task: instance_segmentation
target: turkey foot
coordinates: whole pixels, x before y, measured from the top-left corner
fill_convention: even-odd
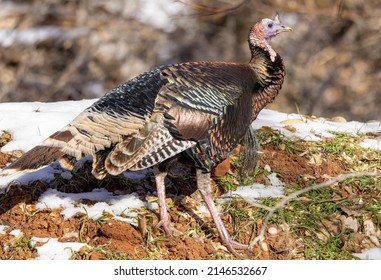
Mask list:
[[[177,229],[173,226],[172,225],[169,220],[166,220],[161,218],[159,222],[155,227],[157,228],[162,227],[168,236],[169,235],[178,236],[184,234],[183,232]]]

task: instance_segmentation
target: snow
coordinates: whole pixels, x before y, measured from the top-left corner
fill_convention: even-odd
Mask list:
[[[370,260],[381,260],[381,247],[377,248],[375,248],[369,249],[369,250],[362,253],[354,253],[353,255],[361,259]]]
[[[6,234],[6,230],[8,227],[9,226],[4,225],[0,225],[0,234]]]
[[[45,243],[41,246],[36,246],[38,257],[35,259],[40,260],[65,260],[69,259],[74,252],[79,250],[83,247],[92,248],[85,243],[73,242],[58,242],[58,238],[42,238],[32,237],[32,244],[35,245],[35,243],[40,242]]]
[[[16,150],[21,150],[25,151],[29,150],[44,140],[48,136],[63,127],[71,121],[82,111],[97,100],[70,101],[47,103],[36,102],[20,103],[4,103],[0,104],[0,129],[9,132],[14,140],[9,143],[0,150],[4,152]]]
[[[365,139],[361,142],[359,144],[361,147],[366,148],[370,148],[374,149],[381,150],[381,137],[377,137],[376,139]]]
[[[367,123],[352,121],[341,123],[334,122],[324,119],[310,119],[298,114],[287,114],[265,109],[260,112],[257,120],[253,124],[254,128],[258,129],[264,126],[270,127],[273,129],[278,130],[287,137],[296,137],[308,141],[318,141],[325,137],[335,137],[331,132],[343,132],[355,135],[359,135],[371,132],[377,132],[381,131],[381,122],[372,121]],[[379,138],[374,140],[373,144],[368,148],[379,148],[381,151],[380,143],[381,145],[381,139]],[[296,129],[294,133],[286,128],[290,125]]]
[[[14,231],[13,229],[10,233],[9,231],[9,234],[15,236],[16,238],[19,237],[20,237],[24,234],[20,231],[22,230],[16,229]]]
[[[253,185],[240,186],[234,191],[229,192],[222,195],[223,199],[219,199],[218,202],[222,203],[227,202],[226,198],[231,197],[238,196],[250,203],[254,203],[259,199],[269,197],[283,197],[283,184],[277,177],[276,173],[272,173],[268,176],[269,182],[270,180],[270,185],[265,185],[257,183],[251,184]]]
[[[157,203],[144,202],[138,198],[137,194],[116,195],[104,189],[95,189],[91,192],[75,193],[66,193],[60,192],[54,189],[47,189],[40,197],[36,206],[39,209],[55,209],[64,208],[61,213],[65,220],[78,214],[85,214],[90,218],[95,220],[101,218],[105,212],[113,215],[116,219],[126,221],[133,224],[133,220],[125,218],[125,216],[130,217],[134,217],[137,215],[132,209],[147,208],[153,210],[158,208]],[[84,199],[98,202],[91,206],[80,203]]]
[[[12,136],[12,141],[1,148],[1,152],[9,152],[15,150],[27,151],[38,144],[51,134],[65,126],[82,111],[96,101],[96,99],[77,101],[69,101],[49,103],[34,102],[26,103],[6,103],[0,104],[0,131],[8,131]],[[77,193],[63,193],[51,188],[45,191],[40,197],[37,204],[38,209],[48,208],[53,209],[61,209],[62,216],[66,219],[79,213],[88,215],[89,218],[96,219],[102,217],[104,213],[111,214],[113,218],[133,223],[135,214],[134,209],[142,208],[157,209],[157,204],[141,200],[136,194],[114,194],[104,189],[95,189],[91,192]],[[342,123],[337,123],[323,119],[312,119],[296,114],[287,114],[265,109],[263,109],[253,124],[253,128],[270,127],[289,137],[298,138],[308,141],[317,141],[324,137],[336,137],[330,132],[344,132],[356,135],[363,135],[367,133],[378,135],[381,130],[380,122],[369,122],[365,123],[353,121]],[[258,198],[269,197],[283,197],[283,185],[274,172],[268,176],[270,185],[254,184],[247,186],[240,186],[234,191],[224,195],[220,202],[224,202],[232,196],[239,196],[250,202],[255,202]],[[71,173],[62,170],[56,162],[49,166],[33,172],[26,173],[10,174],[6,172],[0,173],[0,193],[5,191],[9,182],[14,181],[24,184],[38,179],[49,182],[59,175],[67,179],[71,178]],[[69,242],[65,243],[59,242],[55,239],[41,239],[32,236],[32,241],[46,243],[41,246],[37,246],[38,254],[38,259],[68,259],[73,251],[78,250],[87,244]],[[371,148],[381,150],[381,137],[368,136],[359,144],[365,148]],[[153,170],[144,170],[140,172],[125,171],[124,175],[134,182],[146,177]],[[366,259],[381,258],[380,249],[372,249],[357,256]],[[92,206],[82,203],[83,200],[90,200],[95,202]],[[7,227],[0,225],[0,234],[5,234]],[[10,233],[17,236],[23,233],[18,230],[14,230]],[[82,161],[91,160],[87,158]]]
[[[21,185],[25,185],[29,183],[40,179],[46,181],[44,182],[49,182],[53,180],[58,172],[58,170],[54,169],[52,165],[33,172],[27,173],[20,173],[12,174],[8,175],[6,170],[0,176],[0,192],[1,194],[5,190],[7,185],[12,182],[16,182]],[[1,176],[2,175],[6,175],[7,176]]]

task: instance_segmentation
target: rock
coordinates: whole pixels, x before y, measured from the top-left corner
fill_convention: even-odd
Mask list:
[[[327,242],[329,238],[329,234],[330,235],[324,228],[323,230],[320,231],[322,232],[316,232],[316,236],[321,240],[325,242]]]
[[[344,227],[356,233],[357,231],[358,233],[358,228],[359,228],[357,220],[356,220],[351,217],[347,217],[343,220],[344,226]]]
[[[267,252],[268,252],[269,248],[268,250],[268,246],[266,242],[260,242],[259,245],[262,251]]]
[[[364,220],[364,230],[365,234],[370,240],[373,243],[377,246],[381,245],[376,235],[375,227],[372,221],[373,220],[368,219],[366,220]]]
[[[318,166],[322,165],[323,161],[322,158],[322,154],[320,153],[316,153],[318,154],[312,154],[308,162],[310,164],[316,166]]]
[[[268,228],[268,233],[273,236],[274,236],[278,234],[278,231],[276,227],[271,226],[271,227]]]
[[[333,122],[344,123],[348,121],[343,117],[339,116],[338,116],[334,116],[336,117],[333,117],[329,120]]]
[[[286,125],[295,124],[306,124],[306,122],[301,119],[287,119],[280,122],[282,124],[288,124]]]
[[[268,172],[271,172],[271,168],[267,163],[264,167],[264,170]]]
[[[342,229],[342,224],[341,220],[336,218],[331,218],[333,219],[323,219],[322,222],[323,223],[325,227],[328,232],[334,235],[337,235],[341,233]],[[322,232],[324,231],[323,229]],[[328,234],[327,236],[329,236]]]
[[[287,125],[283,127],[285,129],[289,131],[294,133],[295,131],[296,133],[296,128],[294,126],[290,125]]]

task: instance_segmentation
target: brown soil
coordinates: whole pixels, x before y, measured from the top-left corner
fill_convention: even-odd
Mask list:
[[[269,145],[262,152],[262,163],[269,165],[274,172],[276,172],[281,179],[285,184],[292,184],[298,182],[298,177],[303,175],[311,179],[316,179],[318,183],[323,180],[323,178],[328,176],[333,177],[344,173],[346,169],[345,163],[337,157],[329,155],[324,159],[320,165],[308,163],[309,159],[307,157],[294,154],[289,154],[285,151],[277,147]],[[256,178],[260,181],[261,181],[261,178]]]

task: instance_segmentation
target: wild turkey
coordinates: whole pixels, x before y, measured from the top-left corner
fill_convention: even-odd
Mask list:
[[[253,143],[253,133],[249,128],[261,109],[275,98],[282,86],[285,73],[282,59],[269,45],[270,40],[281,32],[290,31],[291,28],[281,24],[277,13],[273,19],[262,19],[250,28],[248,41],[251,52],[251,60],[248,64],[229,62],[189,62],[157,67],[136,77],[112,90],[80,114],[69,124],[26,153],[6,169],[16,171],[38,169],[58,159],[64,168],[72,168],[74,162],[88,155],[93,155],[92,173],[97,179],[102,179],[108,174],[117,175],[126,170],[139,170],[148,168],[153,166],[159,200],[160,216],[160,224],[169,235],[176,231],[170,223],[165,200],[165,189],[164,180],[166,176],[164,163],[184,151],[194,162],[197,172],[197,185],[217,227],[220,237],[229,250],[236,254],[235,248],[247,248],[247,246],[233,241],[224,226],[212,198],[210,182],[210,172],[219,163],[228,157],[234,148],[241,142]]]

